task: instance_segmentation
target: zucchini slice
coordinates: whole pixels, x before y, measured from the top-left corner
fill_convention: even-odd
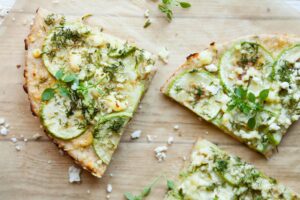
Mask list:
[[[272,72],[273,59],[271,55],[264,47],[257,43],[251,42],[241,42],[236,44],[223,54],[220,60],[219,65],[219,73],[221,81],[225,88],[229,91],[233,91],[235,87],[242,86],[249,90],[256,95],[264,88],[268,88],[270,85],[269,77]]]
[[[65,140],[69,140],[79,136],[87,129],[86,122],[82,113],[81,109],[73,108],[72,103],[69,97],[60,95],[56,93],[54,97],[44,104],[43,105],[41,111],[41,116],[42,122],[47,131],[48,132],[55,137]]]
[[[113,114],[107,115],[101,118],[97,124],[94,131],[93,136],[93,146],[95,151],[97,155],[105,164],[109,164],[110,161],[113,153],[115,149],[116,149],[122,135],[124,127],[128,122],[130,119],[132,115],[127,113],[115,113]]]
[[[224,95],[220,82],[217,77],[210,73],[202,69],[193,70],[185,71],[176,78],[171,84],[168,92],[170,96],[180,103],[186,106],[200,116],[207,120],[210,120],[216,117],[221,109],[224,102],[219,101]]]

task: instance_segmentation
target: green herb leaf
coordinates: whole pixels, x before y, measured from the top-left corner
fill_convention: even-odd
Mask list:
[[[151,190],[151,186],[147,187],[145,187],[142,192],[140,196],[142,197],[146,197],[150,194]]]
[[[146,28],[150,26],[151,24],[151,23],[150,19],[147,19],[144,24],[143,28]]]
[[[168,190],[174,190],[175,186],[174,182],[171,180],[167,180],[167,184]]]
[[[255,127],[256,123],[256,116],[255,116],[251,118],[250,118],[247,123],[248,128],[253,129]]]
[[[129,192],[125,192],[127,193],[124,193],[125,198],[128,200],[135,200],[135,196]]]
[[[187,8],[191,7],[191,4],[187,2],[179,2],[180,6],[183,8]]]
[[[47,101],[53,98],[54,97],[54,93],[55,93],[54,89],[50,88],[48,88],[44,90],[42,94],[42,101]]]
[[[68,89],[64,87],[60,87],[58,88],[60,95],[61,95],[65,97],[69,96],[70,94]]]
[[[73,82],[76,78],[77,77],[73,74],[69,74],[64,76],[63,75],[62,81],[67,82],[65,83]]]
[[[57,80],[61,80],[64,75],[64,73],[62,69],[60,69],[55,73],[55,77]]]
[[[169,6],[166,4],[159,4],[158,7],[161,12],[165,14],[169,22],[172,21],[173,15],[173,13]]]
[[[255,103],[255,99],[256,99],[255,95],[251,92],[249,92],[248,95],[248,100],[253,103]]]
[[[259,93],[259,97],[260,101],[262,101],[266,100],[269,94],[269,89],[265,89],[263,90]]]

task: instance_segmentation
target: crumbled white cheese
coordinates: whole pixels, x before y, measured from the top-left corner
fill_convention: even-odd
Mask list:
[[[147,137],[147,141],[150,142],[154,141],[153,140],[152,136],[150,135],[145,136]]]
[[[289,85],[289,83],[287,82],[282,82],[281,84],[280,82],[280,87],[283,89],[288,89]]]
[[[210,65],[206,65],[205,68],[207,71],[212,72],[217,72],[218,71],[218,67],[214,64],[208,64]]]
[[[106,195],[106,198],[109,199],[110,199],[110,195]]]
[[[23,141],[26,142],[29,140],[26,138],[24,138]]]
[[[22,148],[18,145],[15,146],[15,147],[17,151],[20,151],[21,149]]]
[[[14,143],[18,142],[17,141],[17,138],[13,137],[12,139],[11,137],[11,141]]]
[[[235,72],[240,75],[241,74],[243,73],[243,69],[239,67],[238,67],[234,69]]]
[[[132,131],[131,138],[132,139],[138,139],[141,135],[142,131],[141,130],[137,130],[133,132]]]
[[[186,156],[184,156],[182,157],[183,161],[186,161],[187,160]]]
[[[203,65],[207,65],[212,63],[213,57],[212,53],[210,51],[206,50],[201,52],[200,52],[199,56],[199,60],[202,66]]]
[[[74,166],[70,166],[68,170],[69,178],[69,182],[72,183],[80,182],[81,180],[80,176],[81,170],[81,169]]]
[[[177,125],[174,125],[174,128],[173,126],[174,130],[179,130],[179,125],[175,124]]]
[[[108,193],[111,193],[113,189],[111,184],[108,184],[106,190]]]
[[[275,131],[280,130],[280,126],[279,126],[275,123],[271,123],[273,124],[270,124],[269,128],[270,130],[274,130]]]
[[[146,9],[144,13],[144,17],[147,18],[149,18],[149,9]]]
[[[0,125],[4,125],[5,123],[5,119],[4,118],[0,118]]]
[[[296,62],[294,66],[294,68],[299,69],[300,69],[300,62]]]
[[[168,148],[165,146],[160,146],[156,148],[155,147],[154,153],[155,151],[155,155],[158,161],[160,162],[164,160],[165,160],[166,156],[166,155],[165,151],[166,152]]]
[[[79,83],[75,82],[71,85],[71,89],[73,90],[77,90],[78,88],[78,84]]]
[[[161,60],[165,63],[167,64],[168,63],[169,53],[168,49],[165,47],[163,49],[162,47],[159,51],[158,55]]]
[[[53,162],[50,160],[48,160],[47,163],[50,164]]]
[[[1,135],[6,136],[9,132],[7,128],[3,126],[2,128],[1,126],[0,133]]]
[[[174,140],[174,137],[170,136],[168,139],[167,143],[170,145],[173,144]]]
[[[217,94],[220,88],[216,86],[212,85],[209,85],[208,87],[207,85],[205,89],[213,95]]]

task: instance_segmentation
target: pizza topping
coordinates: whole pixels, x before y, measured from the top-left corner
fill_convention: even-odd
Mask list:
[[[299,198],[298,196],[294,195],[292,191],[279,184],[273,179],[266,176],[251,165],[243,161],[238,157],[227,154],[214,145],[205,140],[202,140],[197,142],[191,155],[191,162],[180,174],[178,182],[172,184],[165,199],[168,200],[193,199],[209,199],[213,200],[218,199],[258,199],[262,200],[273,199],[290,200]]]

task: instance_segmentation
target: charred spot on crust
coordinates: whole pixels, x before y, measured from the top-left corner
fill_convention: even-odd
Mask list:
[[[28,88],[26,84],[23,84],[23,88],[26,94],[27,93],[28,95]]]
[[[21,65],[19,64],[15,66],[19,69],[20,67],[21,69]]]
[[[188,60],[189,60],[198,56],[198,53],[194,53],[192,54],[191,54],[185,58]]]
[[[35,112],[32,104],[30,104],[30,109],[32,113],[33,116],[37,116],[37,114]]]
[[[27,69],[24,69],[23,74],[24,78],[28,77],[27,76]]]
[[[28,44],[27,39],[24,39],[25,50],[28,50]]]
[[[210,45],[210,46],[214,46],[215,44],[215,42],[211,42]]]

